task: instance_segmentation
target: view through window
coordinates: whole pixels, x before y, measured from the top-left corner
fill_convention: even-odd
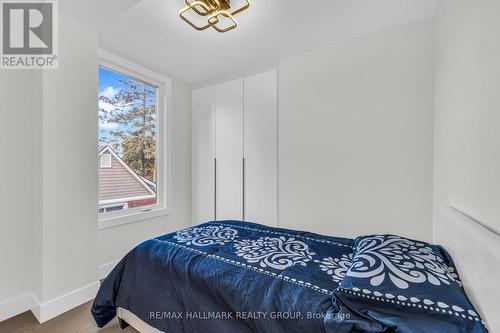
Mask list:
[[[100,65],[99,70],[99,163],[99,214],[114,213],[131,209],[155,205],[158,199],[157,194],[157,144],[157,122],[158,88],[154,85],[107,68]]]

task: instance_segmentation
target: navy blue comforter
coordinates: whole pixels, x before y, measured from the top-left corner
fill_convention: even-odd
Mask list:
[[[103,327],[115,317],[117,307],[127,309],[151,326],[169,333],[258,333],[326,332],[330,333],[365,332],[404,332],[396,329],[397,325],[386,326],[388,319],[370,315],[370,311],[362,311],[341,301],[345,298],[337,296],[339,283],[344,277],[352,262],[353,240],[316,235],[311,233],[271,228],[246,222],[227,221],[208,223],[144,242],[130,252],[104,281],[93,305],[92,313],[99,327]],[[426,321],[421,316],[409,318],[415,323],[413,332],[426,332],[425,326],[432,325],[432,314]]]
[[[343,319],[337,316],[334,293],[342,274],[347,271],[353,240],[320,236],[309,233],[270,228],[250,223],[228,221],[221,223],[210,223],[144,242],[129,253],[104,281],[95,301],[92,311],[98,326],[103,327],[116,316],[116,307],[126,308],[153,327],[170,333],[187,332],[219,333],[224,332],[267,332],[271,333],[288,332],[335,332],[336,321]],[[334,258],[346,258],[345,263],[335,263]]]

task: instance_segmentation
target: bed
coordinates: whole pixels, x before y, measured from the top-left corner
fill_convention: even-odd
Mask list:
[[[104,281],[94,302],[92,313],[99,327],[104,326],[117,315],[123,328],[130,324],[141,333],[157,332],[487,332],[487,326],[461,289],[460,281],[457,275],[452,277],[448,270],[455,266],[452,261],[445,262],[448,259],[445,249],[389,235],[354,240],[270,227],[240,221],[211,222],[143,242],[127,255]],[[433,289],[430,297],[423,297],[431,290],[418,281],[418,289],[403,287],[397,294],[392,288],[397,279],[388,272],[385,281],[376,270],[384,260],[374,260],[366,256],[374,251],[373,245],[392,244],[391,251],[414,244],[404,251],[421,246],[427,259],[430,254],[435,258],[433,251],[442,254],[441,266],[438,265],[434,269],[432,274],[444,281],[439,287],[453,289]],[[431,301],[438,290],[445,291],[443,294],[455,294],[458,298],[450,300],[443,299]],[[438,266],[444,268],[443,276],[436,273],[435,269]],[[368,271],[362,266],[373,265],[374,269]],[[422,272],[408,271],[423,276]],[[392,253],[393,259],[400,255]],[[406,270],[403,264],[401,272]],[[434,306],[426,305],[430,301]]]
[[[434,233],[434,242],[443,245],[454,258],[466,291],[471,301],[486,323],[492,333],[500,332],[500,320],[498,302],[500,298],[500,287],[498,283],[500,272],[500,236],[493,232],[471,217],[453,207],[446,206],[438,208],[435,214]]]

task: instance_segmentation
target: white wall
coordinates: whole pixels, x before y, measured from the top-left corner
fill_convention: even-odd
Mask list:
[[[304,229],[327,234],[352,237],[372,233],[393,233],[425,240],[431,240],[432,222],[433,58],[432,53],[432,21],[420,23],[355,39],[281,60],[279,71],[279,210],[281,227]]]
[[[0,229],[0,319],[32,308],[39,319],[46,320],[93,297],[98,286],[98,267],[122,258],[133,247],[144,240],[188,226],[190,220],[190,162],[191,133],[190,128],[191,86],[176,81],[172,82],[173,162],[173,210],[169,216],[99,231],[97,227],[98,185],[97,161],[98,131],[98,87],[97,32],[62,16],[60,26],[60,44],[59,69],[48,71],[0,71],[1,116],[0,129],[1,168],[0,207],[2,214]]]
[[[435,64],[436,68],[435,87],[435,207],[442,205],[451,205],[480,221],[493,230],[500,234],[500,132],[500,41],[499,37],[500,27],[500,2],[496,0],[442,0],[435,24]]]
[[[41,110],[40,101],[36,92],[39,88],[41,83],[41,72],[31,71],[0,71],[0,169],[0,210],[1,214],[0,223],[0,304],[11,299],[31,292],[31,287],[33,283],[32,273],[35,253],[32,246],[34,232],[33,227],[33,183],[32,172],[34,145],[33,128],[33,115]]]
[[[43,299],[48,300],[97,281],[97,267],[120,260],[128,251],[143,241],[188,226],[190,219],[190,123],[191,87],[175,80],[172,84],[172,132],[173,200],[172,215],[97,231],[97,149],[98,119],[97,115],[98,87],[97,33],[77,23],[67,20],[61,31],[61,61],[59,70],[45,73],[43,90],[44,104],[43,135],[44,169],[43,198],[44,223],[43,236]],[[60,159],[60,152],[65,152],[63,164]]]
[[[97,33],[81,25],[63,17],[60,32],[60,61],[58,70],[44,71],[42,87],[43,96],[42,143],[42,168],[43,185],[42,194],[43,206],[41,212],[35,212],[42,217],[42,233],[35,236],[42,237],[42,259],[43,263],[42,284],[43,293],[37,296],[43,303],[97,281],[97,232],[96,228],[97,214],[97,130],[97,61],[96,57],[97,43]]]

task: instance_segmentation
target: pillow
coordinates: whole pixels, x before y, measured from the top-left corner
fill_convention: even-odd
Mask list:
[[[352,262],[336,293],[343,304],[357,315],[368,317],[382,323],[398,332],[486,332],[484,324],[465,294],[454,264],[448,253],[441,247],[422,242],[391,235],[359,236],[355,242]]]

